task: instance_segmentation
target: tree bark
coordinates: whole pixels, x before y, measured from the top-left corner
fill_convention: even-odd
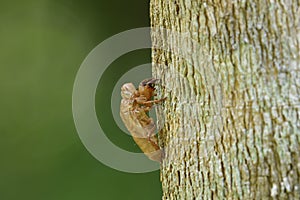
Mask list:
[[[153,76],[161,79],[162,88],[160,96],[168,98],[162,109],[157,109],[159,127],[162,127],[159,136],[161,145],[164,149],[164,158],[161,165],[161,177],[164,199],[300,199],[300,44],[300,17],[299,0],[287,0],[283,1],[273,0],[236,1],[226,0],[205,1],[197,0],[150,0],[151,27],[156,28],[163,28],[184,34],[199,45],[200,49],[188,44],[180,46],[176,38],[170,40],[171,46],[190,53],[183,56],[157,47],[159,43],[163,43],[170,39],[159,31],[152,31],[153,49],[152,53],[153,69]]]

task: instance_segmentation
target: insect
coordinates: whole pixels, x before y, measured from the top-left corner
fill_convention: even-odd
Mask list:
[[[135,89],[135,86],[131,83],[125,83],[121,88],[121,94],[122,98],[120,106],[120,115],[126,127],[131,134],[135,142],[149,159],[160,162],[161,160],[161,152],[155,132],[155,125],[154,120],[147,115],[153,104],[159,103],[165,100],[167,98],[163,98],[158,100],[151,100],[152,97],[156,95],[155,92],[155,85],[159,79],[150,78],[142,81],[139,85],[138,89]]]

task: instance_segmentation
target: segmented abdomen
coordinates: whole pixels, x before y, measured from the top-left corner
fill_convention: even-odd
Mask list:
[[[143,152],[152,160],[161,162],[161,151],[158,145],[158,141],[155,132],[155,125],[153,119],[148,117],[145,111],[138,104],[134,105],[134,103],[130,100],[122,99],[120,107],[120,115],[126,127],[131,134],[134,140]]]

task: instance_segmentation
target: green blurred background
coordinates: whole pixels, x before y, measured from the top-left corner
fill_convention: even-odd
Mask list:
[[[77,70],[84,59],[92,49],[105,39],[119,32],[138,27],[149,26],[149,2],[138,0],[112,0],[108,1],[100,0],[77,1],[73,0],[49,0],[5,1],[1,0],[0,5],[0,61],[1,65],[0,72],[1,83],[0,88],[0,157],[0,200],[54,200],[143,199],[161,199],[161,188],[159,180],[159,171],[142,174],[131,174],[117,171],[102,164],[91,156],[80,141],[74,126],[72,115],[72,89]],[[105,124],[104,130],[111,133],[108,137],[117,145],[127,150],[139,151],[130,137],[121,132],[112,119],[110,108],[110,99],[111,91],[119,76],[113,75],[118,71],[125,71],[139,64],[150,62],[150,50],[140,50],[125,55],[112,64],[99,83],[108,87],[99,87],[96,97],[97,113],[101,124]],[[104,122],[100,120],[102,116],[106,116]]]

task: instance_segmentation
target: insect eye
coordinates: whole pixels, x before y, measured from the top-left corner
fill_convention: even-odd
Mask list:
[[[150,82],[149,87],[154,88],[155,86],[152,82],[151,84]]]

